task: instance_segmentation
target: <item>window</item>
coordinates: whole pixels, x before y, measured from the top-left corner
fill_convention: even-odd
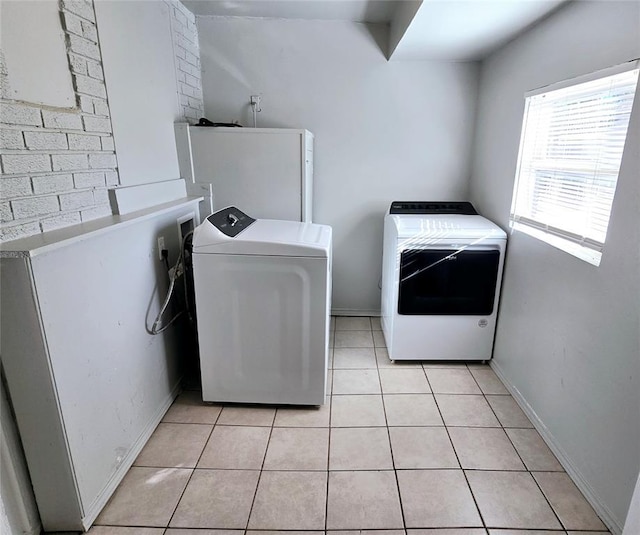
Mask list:
[[[525,232],[595,265],[599,265],[605,240],[632,107],[638,79],[638,60],[628,64],[586,78],[576,79],[528,93],[526,99],[515,185],[510,218],[510,228]]]

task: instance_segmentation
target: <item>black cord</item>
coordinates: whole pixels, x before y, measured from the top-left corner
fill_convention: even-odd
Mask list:
[[[199,121],[195,126],[216,127],[242,127],[242,125],[235,123],[229,123],[213,122],[203,117]]]
[[[190,289],[194,288],[193,281],[193,268],[192,249],[193,231],[190,231],[184,236],[182,245],[183,265],[183,278],[185,303],[185,307],[188,319],[191,324],[195,324],[194,318],[195,310],[192,311],[192,305],[189,299],[189,295]],[[189,286],[189,282],[191,282],[191,288]]]

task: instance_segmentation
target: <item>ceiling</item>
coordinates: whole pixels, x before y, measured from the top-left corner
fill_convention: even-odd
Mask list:
[[[469,61],[480,60],[550,13],[567,0],[181,0],[193,13],[200,16],[226,16],[318,20],[335,20],[389,24],[391,29],[389,57],[394,60],[440,60]]]
[[[229,16],[317,20],[341,20],[359,22],[388,23],[392,20],[396,9],[405,0],[182,0],[183,4],[196,15],[209,16]]]

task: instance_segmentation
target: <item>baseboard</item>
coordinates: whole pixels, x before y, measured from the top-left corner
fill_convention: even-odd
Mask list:
[[[493,358],[489,364],[499,378],[528,417],[547,445],[551,450],[572,480],[613,535],[622,535],[623,525],[615,519],[613,513],[599,498],[597,494],[576,466],[572,462],[570,457],[517,388],[509,381],[504,372]]]
[[[373,310],[354,309],[338,308],[331,308],[331,316],[358,316],[362,317],[364,316],[371,317],[379,317],[381,314],[379,309]]]
[[[179,393],[181,389],[181,380],[179,380],[156,412],[146,425],[143,431],[133,445],[124,459],[103,490],[87,509],[82,521],[85,531],[89,529],[110,498],[113,493],[124,477],[160,422]]]

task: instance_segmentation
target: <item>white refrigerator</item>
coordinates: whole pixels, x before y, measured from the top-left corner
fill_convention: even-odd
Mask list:
[[[275,219],[312,222],[313,162],[313,133],[303,129],[222,127],[191,126],[186,123],[176,123],[175,130],[180,172],[187,184],[187,191],[191,194],[205,197],[205,202],[201,204],[201,221],[213,212],[229,206],[235,206],[255,219]]]

